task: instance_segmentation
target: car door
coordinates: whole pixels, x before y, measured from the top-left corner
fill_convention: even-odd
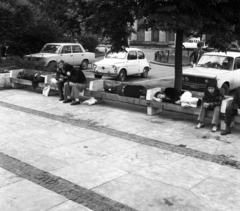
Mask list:
[[[71,45],[66,45],[62,47],[61,54],[60,53],[61,60],[62,60],[67,63],[73,65],[74,65],[73,55],[71,47]]]
[[[142,73],[144,68],[146,65],[146,61],[144,53],[141,51],[136,52],[138,53],[139,68],[138,72],[139,70],[139,73]]]
[[[80,46],[78,45],[72,45],[73,57],[73,61],[75,66],[77,66],[81,64],[84,57],[84,53]]]
[[[233,70],[233,80],[234,82],[232,88],[234,89],[240,86],[240,57],[237,57],[235,60]]]
[[[127,59],[127,73],[128,75],[137,74],[139,71],[139,62],[137,58],[137,51],[129,51]]]

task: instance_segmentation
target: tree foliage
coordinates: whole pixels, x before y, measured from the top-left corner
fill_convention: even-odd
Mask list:
[[[144,28],[152,28],[159,29],[176,33],[175,64],[175,88],[181,88],[182,82],[182,43],[184,35],[188,36],[191,35],[198,36],[204,34],[209,34],[213,35],[209,43],[223,51],[226,45],[234,40],[239,40],[240,21],[240,17],[238,13],[238,8],[240,8],[240,0],[201,0],[196,1],[188,0],[124,0],[104,0],[100,1],[96,0],[87,1],[86,11],[84,14],[87,22],[86,25],[89,30],[94,30],[103,36],[109,38],[113,46],[112,51],[118,51],[128,46],[127,40],[133,29],[134,20],[143,18],[145,20],[142,26]]]

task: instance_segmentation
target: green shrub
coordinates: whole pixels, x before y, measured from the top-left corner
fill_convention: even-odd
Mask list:
[[[29,69],[42,71],[51,72],[56,72],[56,68],[52,67],[49,67],[45,66],[45,62],[42,60],[36,60],[36,58],[32,57],[31,57],[27,59],[23,59],[19,57],[13,57],[15,67],[19,68],[20,69]]]
[[[98,38],[95,36],[91,35],[87,36],[89,35],[80,35],[77,39],[78,42],[86,49],[91,52],[95,52],[95,49],[99,44]]]

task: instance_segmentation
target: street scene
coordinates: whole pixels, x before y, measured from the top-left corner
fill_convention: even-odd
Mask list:
[[[239,41],[240,17],[237,12],[239,1],[208,1],[190,2],[185,0],[171,1],[120,1],[115,0],[91,1],[70,0],[66,1],[48,0],[0,0],[0,102],[0,211],[240,211],[240,54]]]

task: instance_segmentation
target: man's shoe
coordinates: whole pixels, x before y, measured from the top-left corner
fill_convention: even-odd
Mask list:
[[[231,134],[231,129],[227,129],[223,131],[222,130],[221,135],[223,135]]]
[[[64,97],[60,97],[59,101],[63,101],[64,99]]]
[[[70,99],[66,99],[62,102],[65,103],[69,103],[73,101]]]
[[[202,122],[198,123],[198,126],[197,124],[196,129],[199,129],[204,127],[204,123],[200,123]]]
[[[80,101],[74,101],[70,104],[72,105],[76,105],[80,104]]]
[[[216,132],[218,129],[218,128],[215,124],[212,129],[212,132]]]

